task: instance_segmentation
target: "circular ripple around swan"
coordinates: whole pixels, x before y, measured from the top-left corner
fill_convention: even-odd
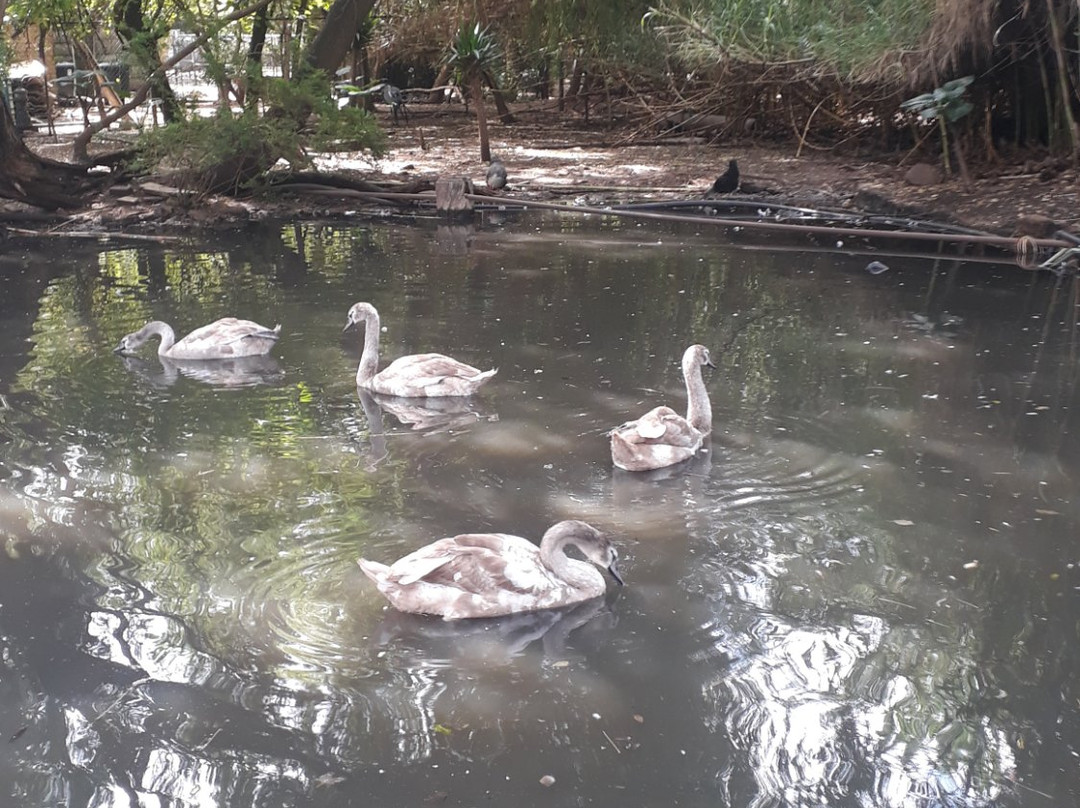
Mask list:
[[[852,455],[840,447],[843,437],[813,421],[800,421],[777,429],[770,435],[731,442],[721,450],[724,474],[715,477],[713,493],[718,506],[727,511],[744,510],[781,511],[786,514],[812,513],[861,496],[869,473],[881,462],[872,457]]]

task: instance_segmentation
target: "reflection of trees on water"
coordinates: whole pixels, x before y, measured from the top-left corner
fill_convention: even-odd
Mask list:
[[[390,229],[289,228],[258,250],[223,246],[207,257],[113,251],[95,269],[50,281],[3,415],[4,529],[10,555],[0,563],[0,684],[9,754],[0,757],[0,780],[19,783],[26,804],[119,805],[160,800],[194,804],[283,805],[419,804],[468,767],[485,787],[453,795],[463,804],[507,796],[536,767],[565,764],[579,794],[604,798],[601,775],[631,794],[677,794],[685,805],[983,805],[1003,797],[1012,776],[1059,785],[1079,731],[1059,706],[1077,703],[1076,576],[1061,565],[1075,548],[1071,477],[1076,285],[1049,294],[1035,280],[1027,312],[991,283],[971,289],[902,272],[853,276],[843,309],[821,291],[835,257],[764,270],[737,252],[663,251],[639,270],[641,243],[620,238],[587,245],[568,224],[564,252],[537,250],[548,237],[477,234],[469,253],[435,262],[412,235]],[[632,580],[619,601],[581,622],[545,614],[498,629],[401,622],[366,591],[353,562],[370,542],[390,551],[443,534],[443,523],[530,523],[554,505],[576,509],[587,496],[617,524],[666,544],[649,550],[624,538],[639,572],[651,552],[661,574],[650,584]],[[499,421],[478,423],[469,436],[385,434],[353,399],[354,345],[334,340],[363,270],[363,287],[382,297],[397,354],[457,343],[510,361],[500,367]],[[108,349],[131,322],[174,307],[195,323],[221,302],[297,311],[288,389],[253,389],[215,406],[216,391],[193,383],[162,390],[135,383]],[[729,345],[712,382],[719,420],[712,453],[667,480],[609,476],[603,434],[646,397],[681,402],[677,358],[692,338]],[[947,333],[909,327],[898,308],[942,324],[942,312],[956,314]],[[1030,344],[1007,344],[1026,320],[1035,324]],[[764,311],[729,342],[733,320]],[[674,591],[681,609],[653,609]]]
[[[66,578],[53,559],[32,558],[28,563],[4,566],[0,579],[11,595],[25,596],[26,612],[5,611],[0,619],[11,682],[27,681],[29,689],[9,695],[8,707],[23,706],[28,724],[3,769],[22,785],[30,799],[63,796],[69,805],[139,804],[152,797],[200,805],[363,805],[383,772],[443,760],[450,747],[476,765],[499,758],[517,744],[522,724],[541,718],[556,727],[576,724],[572,699],[534,711],[525,695],[552,687],[550,664],[568,659],[530,651],[552,630],[563,635],[551,648],[577,656],[563,641],[603,611],[602,602],[582,609],[473,627],[472,640],[460,641],[432,623],[385,621],[372,629],[380,632],[381,644],[372,649],[346,646],[346,638],[362,626],[340,624],[338,644],[285,664],[245,668],[198,650],[199,636],[175,618],[149,609],[93,610],[83,625],[85,583]],[[49,639],[38,637],[34,612],[47,604],[57,616],[57,629]],[[339,779],[365,777],[371,782],[349,801],[333,786]],[[504,674],[516,654],[534,654],[509,681]],[[26,584],[32,578],[54,582],[44,598]],[[499,637],[516,637],[522,646],[508,658]],[[358,652],[367,659],[342,665],[340,657]],[[387,660],[375,664],[375,652]]]

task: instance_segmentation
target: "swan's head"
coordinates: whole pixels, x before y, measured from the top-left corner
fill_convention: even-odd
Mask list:
[[[132,335],[124,335],[113,350],[114,354],[123,355],[132,354],[135,350],[135,346],[132,345]]]
[[[608,562],[605,566],[603,562],[597,562],[602,566],[604,566],[618,585],[623,586],[624,582],[617,568],[618,553],[614,546],[609,544],[607,550],[607,556]]]
[[[567,520],[553,525],[545,534],[544,538],[560,539],[567,543],[576,545],[588,560],[608,571],[617,584],[623,586],[624,582],[617,568],[618,554],[617,550],[607,537],[594,527],[584,522],[575,520]]]
[[[705,346],[698,344],[694,344],[689,347],[684,354],[683,361],[683,367],[688,368],[698,366],[706,366],[715,369],[716,367],[711,360],[709,351]]]
[[[154,327],[156,323],[149,323],[139,330],[128,334],[122,337],[117,345],[113,350],[114,354],[127,355],[136,352],[154,334],[159,332]]]
[[[378,317],[376,309],[370,303],[360,302],[352,306],[348,313],[347,322],[343,330],[346,331],[360,323],[366,323],[369,319],[377,321]]]

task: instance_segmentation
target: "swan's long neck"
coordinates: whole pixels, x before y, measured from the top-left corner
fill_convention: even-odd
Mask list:
[[[167,356],[169,351],[174,345],[176,340],[174,331],[169,325],[161,321],[152,321],[143,327],[142,331],[145,334],[143,342],[151,336],[157,334],[160,338],[160,343],[158,349],[159,356]]]
[[[579,590],[591,587],[599,573],[592,565],[587,562],[569,558],[565,551],[568,544],[578,545],[572,536],[563,535],[553,536],[545,535],[540,546],[540,554],[542,562],[561,580],[574,589]]]
[[[377,372],[379,357],[380,320],[376,312],[371,311],[364,320],[365,329],[363,350],[356,377],[356,385],[363,385],[372,379]]]
[[[712,414],[711,405],[702,374],[702,366],[695,356],[684,357],[683,371],[687,392],[688,402],[686,419],[693,428],[704,434],[710,434],[712,427]]]

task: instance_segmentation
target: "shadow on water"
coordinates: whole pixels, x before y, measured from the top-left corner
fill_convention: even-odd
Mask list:
[[[732,249],[709,235],[619,223],[507,218],[451,233],[425,223],[273,227],[262,237],[175,249],[82,247],[51,256],[11,253],[28,272],[6,278],[0,325],[8,350],[0,356],[0,739],[0,778],[17,804],[258,806],[475,805],[519,800],[602,805],[1040,806],[1073,804],[1080,742],[1080,561],[1076,408],[1078,282],[944,259],[932,264],[889,257],[889,273],[866,273],[866,256]],[[393,559],[442,536],[487,529],[534,537],[559,518],[583,518],[615,537],[626,588],[570,610],[456,624],[393,613],[355,565],[361,555]],[[612,470],[607,431],[657,403],[686,408],[678,357],[694,341],[709,346],[718,368],[707,379],[715,417],[711,446],[683,465],[643,475]],[[340,341],[340,320],[355,300],[371,300],[382,314],[384,359],[436,349],[500,373],[474,398],[418,401],[358,395],[354,381],[358,344]],[[284,324],[274,356],[255,366],[116,361],[110,346],[146,321],[163,318],[181,331],[229,314]]]

